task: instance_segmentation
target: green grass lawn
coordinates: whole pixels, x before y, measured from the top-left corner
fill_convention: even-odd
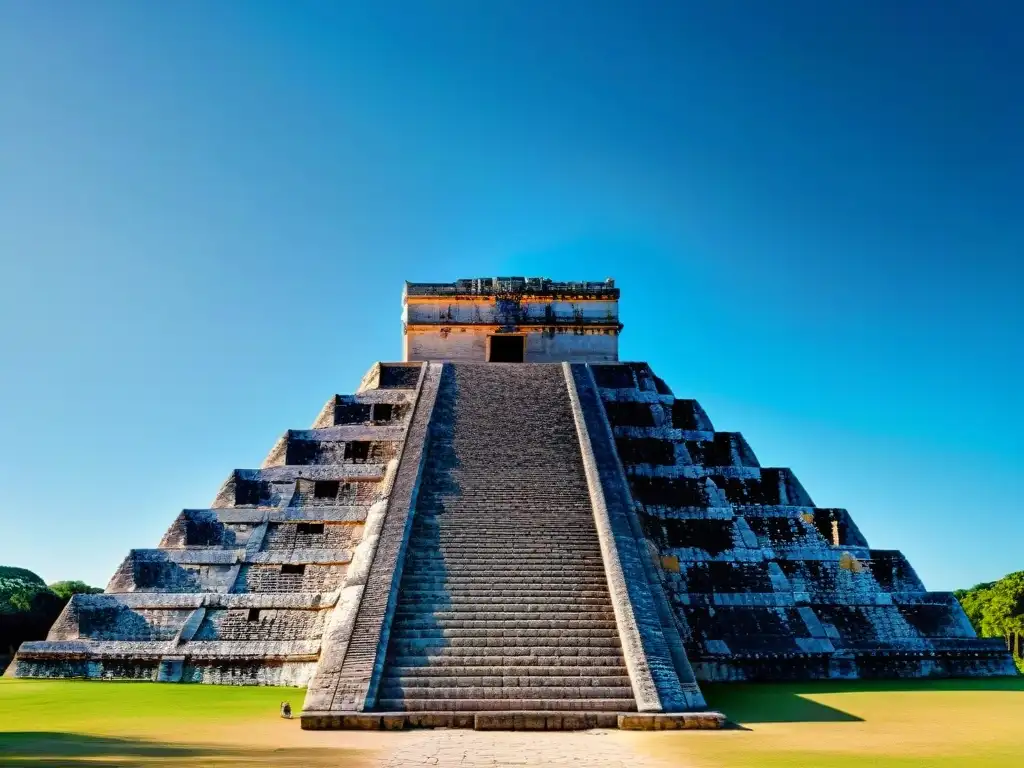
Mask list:
[[[1024,678],[971,681],[907,681],[703,686],[710,705],[726,713],[738,728],[717,732],[622,732],[605,736],[628,742],[636,751],[664,758],[679,768],[733,768],[737,766],[847,768],[852,765],[903,768],[926,766],[930,768],[1022,768],[1024,757]],[[140,768],[154,766],[357,766],[367,763],[376,749],[389,750],[411,735],[391,732],[306,732],[278,716],[279,702],[288,699],[297,713],[305,693],[298,689],[69,681],[31,681],[0,679],[0,766]],[[520,734],[523,739],[559,739],[560,734]]]
[[[207,721],[228,722],[277,715],[280,701],[291,701],[296,710],[300,709],[304,691],[292,688],[244,687],[194,685],[161,685],[145,683],[101,681],[54,681],[2,679],[0,683],[0,732],[24,730],[79,730],[94,733],[122,734],[126,732],[145,733],[155,726],[161,727],[171,720],[186,728],[190,723]]]
[[[323,744],[315,738],[304,739],[297,722],[279,718],[279,702],[289,700],[296,714],[300,709],[306,691],[293,688],[244,687],[89,681],[49,681],[0,679],[0,766],[29,765],[35,768],[80,765],[126,768],[156,765],[252,765],[285,766],[358,765],[360,752]]]

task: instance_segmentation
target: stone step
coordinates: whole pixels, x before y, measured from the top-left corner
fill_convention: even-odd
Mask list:
[[[535,541],[528,539],[515,539],[492,535],[488,537],[487,542],[459,542],[455,543],[423,539],[411,544],[408,550],[408,556],[420,556],[433,555],[437,556],[468,555],[484,557],[503,557],[506,561],[524,559],[545,558],[573,562],[582,558],[602,559],[599,543],[596,539],[590,543],[581,542],[574,548],[550,546],[527,549],[525,544],[535,545]]]
[[[567,490],[555,487],[529,489],[531,481],[523,480],[516,488],[494,489],[483,492],[452,490],[451,486],[443,488],[426,486],[423,506],[417,508],[428,514],[462,510],[471,508],[479,510],[484,516],[493,515],[497,520],[502,512],[509,512],[524,517],[533,517],[542,520],[573,522],[593,517],[588,490]],[[465,488],[466,478],[454,481]]]
[[[584,539],[578,534],[571,532],[552,533],[548,538],[536,538],[524,536],[521,530],[504,532],[496,531],[483,534],[477,539],[466,536],[454,536],[446,534],[442,536],[423,536],[410,540],[409,553],[421,553],[447,551],[454,552],[480,552],[481,554],[504,553],[507,557],[554,554],[566,558],[574,558],[580,556],[601,556],[600,543],[596,536]],[[571,547],[564,545],[568,539],[577,539]]]
[[[503,475],[505,468],[492,468],[490,475],[476,471],[446,474],[425,485],[431,494],[424,499],[428,505],[438,499],[459,501],[478,500],[503,503],[511,507],[523,508],[526,502],[534,500],[546,500],[554,508],[584,508],[589,501],[589,490],[584,481],[578,482],[574,479],[568,479],[565,485],[552,484],[551,471],[545,476],[542,470],[516,473],[515,468],[509,468],[510,476]],[[425,467],[425,473],[444,469],[436,464],[432,466],[428,463]],[[488,485],[492,487],[473,487]]]
[[[592,626],[588,623],[582,627],[504,627],[500,626],[496,627],[454,627],[395,625],[390,634],[396,641],[411,640],[461,640],[483,639],[491,641],[497,648],[510,641],[544,640],[554,641],[558,644],[568,644],[587,643],[597,640],[610,639],[618,640],[618,631],[612,622],[604,622],[612,626]]]
[[[403,599],[397,607],[397,612],[418,612],[428,609],[451,612],[480,611],[501,611],[515,613],[526,613],[540,611],[588,611],[593,612],[612,611],[606,591],[601,591],[592,596],[583,596],[576,592],[552,592],[530,595],[515,591],[506,591],[482,590],[472,594],[453,594],[445,590],[415,594],[410,591],[402,590]]]
[[[518,514],[506,508],[498,509],[492,514],[485,514],[478,503],[463,509],[452,509],[443,513],[438,511],[417,516],[414,526],[423,532],[468,536],[479,533],[481,526],[494,531],[516,533],[530,536],[541,542],[545,541],[545,535],[549,533],[570,532],[586,535],[597,535],[593,516],[590,511],[575,513],[563,509],[550,517],[538,518],[536,512]],[[532,527],[524,530],[520,525],[528,521]]]
[[[461,552],[445,556],[435,552],[411,552],[406,556],[406,565],[478,565],[482,567],[525,568],[557,568],[561,570],[577,569],[586,570],[604,570],[604,562],[598,554],[577,554],[570,559],[564,556],[552,555],[536,555],[528,557],[512,557],[496,553],[479,553]]]
[[[594,610],[595,606],[589,606],[590,610],[583,610],[589,607],[566,604],[558,605],[518,606],[501,603],[488,608],[475,603],[468,603],[460,609],[438,608],[432,609],[428,606],[401,606],[396,610],[395,621],[410,621],[418,618],[433,621],[529,621],[533,620],[568,621],[614,621],[614,611],[609,606]]]
[[[589,499],[589,491],[585,484],[581,486],[573,482],[564,487],[550,484],[550,478],[534,473],[506,479],[499,485],[484,489],[472,487],[478,484],[496,483],[503,480],[501,469],[493,469],[490,476],[449,475],[438,482],[428,482],[423,486],[428,495],[424,497],[424,509],[429,509],[441,502],[467,503],[471,501],[482,501],[488,504],[500,504],[513,509],[526,510],[529,502],[539,500],[550,502],[547,506],[538,508],[539,514],[547,514],[547,510],[564,508],[578,510],[586,509]],[[425,474],[437,469],[428,464],[425,468]]]
[[[454,514],[436,515],[433,519],[421,517],[417,519],[416,527],[424,533],[431,533],[436,536],[486,540],[484,532],[513,534],[542,543],[549,540],[549,536],[567,533],[588,537],[589,540],[597,537],[592,516],[589,512],[576,523],[568,523],[565,512],[560,513],[557,521],[546,522],[530,515],[514,516],[509,514],[509,510],[502,510],[502,519],[482,519],[477,505],[471,509]],[[475,521],[465,521],[459,518],[475,516],[479,519]],[[522,526],[523,523],[529,523],[531,528],[524,530]]]
[[[481,655],[488,651],[495,654],[500,654],[517,649],[531,650],[534,655],[554,655],[573,656],[599,649],[618,649],[621,645],[616,632],[610,636],[548,636],[541,634],[532,634],[493,636],[473,636],[408,638],[392,633],[391,640],[394,646],[395,655],[456,655],[463,652]],[[531,630],[530,633],[543,633],[545,630]]]
[[[605,573],[604,565],[599,559],[584,560],[574,563],[558,559],[518,561],[507,558],[503,559],[496,557],[489,559],[450,558],[446,560],[438,557],[427,559],[412,559],[406,561],[406,571],[418,568],[428,569],[460,568],[468,570],[516,570],[534,572],[548,571],[590,573]]]
[[[452,561],[447,563],[439,562],[424,563],[420,562],[406,563],[403,573],[410,577],[459,576],[493,576],[499,578],[513,575],[525,579],[544,579],[561,576],[566,577],[578,576],[582,578],[605,578],[605,571],[603,565],[579,565],[531,563],[520,564],[506,562],[499,567],[497,563],[489,565],[484,563],[466,563],[458,561]]]
[[[549,601],[553,604],[582,605],[610,605],[607,586],[595,588],[564,588],[560,589],[530,588],[503,588],[492,585],[481,589],[462,589],[455,591],[444,588],[421,588],[411,584],[403,584],[400,591],[401,599],[398,610],[407,605],[413,610],[418,607],[432,606],[436,604],[456,606],[472,604],[479,599],[481,605],[521,603],[543,604]]]
[[[448,499],[435,498],[418,509],[415,524],[429,530],[450,525],[459,530],[470,531],[469,518],[476,518],[481,524],[500,529],[509,529],[514,522],[531,522],[541,530],[575,529],[584,532],[594,529],[594,518],[589,502],[584,506],[577,507],[567,506],[554,499],[525,499],[522,508],[509,506],[497,498],[468,499],[464,497]],[[544,514],[538,513],[542,509],[548,509]]]
[[[423,505],[418,506],[414,525],[429,529],[452,525],[461,530],[471,530],[468,524],[471,519],[479,520],[481,524],[498,528],[509,528],[514,522],[531,521],[541,530],[576,529],[583,531],[594,529],[594,516],[589,499],[577,503],[566,503],[563,499],[518,497],[520,501],[513,503],[496,494],[474,498],[463,496],[444,497],[436,494],[426,497]]]
[[[537,494],[527,494],[521,489],[504,493],[498,491],[482,494],[449,494],[428,487],[424,489],[423,504],[417,507],[417,515],[421,522],[449,520],[460,522],[459,518],[469,513],[479,517],[482,521],[500,526],[505,525],[516,519],[536,521],[538,525],[549,527],[569,527],[593,525],[593,513],[588,495],[575,499],[566,496],[557,489]]]
[[[456,551],[466,549],[489,551],[522,552],[528,555],[530,546],[540,553],[555,552],[568,555],[583,554],[600,554],[600,543],[596,534],[587,534],[569,531],[556,531],[537,537],[525,535],[521,526],[519,530],[493,531],[486,533],[461,534],[446,529],[439,535],[429,535],[415,536],[415,531],[410,541],[410,551],[426,551],[444,549]],[[573,546],[566,546],[566,540],[574,540]]]
[[[532,568],[547,567],[582,569],[604,569],[604,564],[599,552],[578,552],[571,555],[542,553],[520,556],[514,556],[496,551],[490,552],[473,552],[469,550],[450,551],[443,554],[435,550],[410,550],[407,554],[405,564],[440,565],[451,564]]]
[[[485,539],[484,530],[496,533],[516,534],[521,537],[543,543],[552,541],[549,536],[568,533],[596,539],[596,530],[590,513],[571,524],[566,521],[566,513],[560,513],[558,521],[546,522],[525,514],[521,516],[510,515],[507,509],[502,511],[503,516],[501,520],[481,520],[480,524],[483,528],[458,519],[461,516],[471,516],[474,512],[470,510],[453,515],[438,515],[431,520],[419,517],[416,527],[425,534],[429,533],[435,536]],[[522,523],[529,523],[531,527],[527,531],[522,528]]]
[[[473,553],[465,551],[443,553],[422,551],[418,552],[410,551],[404,562],[406,571],[412,566],[424,567],[465,566],[495,568],[501,570],[520,568],[538,569],[555,568],[562,570],[575,569],[590,571],[605,571],[605,565],[600,555],[575,553],[571,555],[553,554],[549,555],[539,554],[533,556],[520,558],[513,555],[503,555],[499,552],[487,553]]]
[[[409,557],[405,560],[404,572],[414,568],[454,568],[454,567],[496,570],[500,571],[517,569],[535,571],[550,569],[560,571],[605,572],[604,564],[598,557],[577,558],[575,563],[564,558],[554,557],[519,560],[511,557],[458,555],[445,557],[434,554],[433,556]]]
[[[439,584],[402,584],[397,609],[410,611],[422,609],[428,612],[438,609],[462,610],[479,604],[481,610],[497,610],[506,604],[511,611],[514,604],[539,605],[566,605],[569,611],[573,606],[588,610],[595,610],[599,607],[610,607],[607,585],[570,585],[559,590],[534,589],[529,585],[496,584],[492,582],[480,588]]]
[[[524,498],[552,495],[564,504],[578,504],[588,499],[588,490],[585,484],[574,478],[569,479],[565,487],[552,485],[550,468],[546,474],[543,468],[510,467],[498,469],[492,466],[489,474],[474,468],[448,473],[440,463],[428,461],[424,468],[429,472],[440,475],[426,486],[440,495],[455,495],[458,489],[471,496],[507,499],[509,503],[521,503]],[[489,484],[494,484],[488,488],[472,488]]]
[[[480,495],[488,493],[509,495],[510,500],[517,500],[516,492],[531,495],[538,495],[558,489],[552,484],[552,475],[559,474],[541,466],[521,464],[517,466],[497,467],[495,462],[483,463],[479,466],[471,466],[467,463],[452,471],[444,467],[442,461],[427,461],[426,467],[436,476],[431,479],[440,493],[453,493],[453,487]],[[566,481],[565,491],[572,496],[586,498],[587,490],[581,471],[580,477],[562,476]],[[488,483],[494,484],[487,488]],[[437,446],[431,446],[432,451]],[[471,462],[473,457],[467,457]]]
[[[440,564],[453,563],[511,567],[577,567],[604,568],[604,562],[598,550],[589,551],[583,550],[571,553],[547,552],[538,552],[521,555],[511,554],[507,549],[503,552],[499,548],[489,551],[475,551],[469,548],[443,550],[431,549],[409,549],[404,563],[409,564]]]
[[[529,669],[570,668],[589,670],[594,668],[625,669],[625,662],[621,652],[615,652],[608,649],[586,649],[587,653],[571,655],[539,655],[530,653],[530,649],[507,649],[499,653],[488,653],[478,654],[471,652],[428,656],[421,654],[395,654],[388,657],[389,666],[408,668],[431,669],[462,668],[466,669],[492,667]]]
[[[401,594],[414,599],[417,592],[441,592],[457,599],[470,596],[470,591],[511,591],[510,597],[521,600],[528,600],[531,594],[530,590],[543,583],[539,579],[525,580],[516,577],[512,574],[501,574],[489,579],[481,577],[457,577],[453,574],[448,577],[417,577],[415,581],[402,582]],[[607,583],[602,579],[571,579],[567,577],[549,580],[545,586],[568,588],[574,588],[578,595],[582,592],[607,595]]]
[[[499,475],[500,469],[487,481],[455,476],[442,486],[428,484],[423,487],[426,495],[417,510],[429,514],[472,508],[480,510],[481,514],[505,521],[501,516],[501,512],[510,512],[522,517],[534,517],[541,521],[572,522],[593,517],[588,488],[564,488],[549,485],[532,487],[539,482],[539,478],[521,478],[514,486],[477,490],[466,487],[479,482],[493,482]]]
[[[627,698],[613,699],[486,699],[398,699],[378,698],[376,706],[377,710],[402,712],[407,711],[443,712],[458,711],[571,711],[588,711],[633,712],[637,709],[631,693]]]
[[[466,568],[468,569],[438,569],[419,572],[413,569],[403,572],[403,576],[408,573],[410,582],[416,579],[433,581],[447,578],[460,581],[477,580],[498,582],[513,580],[528,584],[549,582],[556,588],[572,582],[604,584],[606,580],[604,569],[595,568],[587,570],[560,569],[555,571],[526,570]]]
[[[445,589],[414,589],[412,585],[403,585],[396,611],[471,610],[540,610],[548,606],[553,610],[594,610],[610,608],[607,589],[585,590],[539,590],[490,588],[477,590],[460,590],[455,592]]]
[[[426,691],[436,687],[445,688],[528,688],[532,687],[577,689],[582,688],[632,688],[628,674],[608,675],[591,675],[585,676],[578,674],[565,675],[545,674],[520,675],[516,674],[500,675],[466,675],[459,669],[450,669],[446,675],[425,676],[396,674],[394,669],[385,675],[382,681],[382,691],[391,697],[388,692],[397,689],[407,689],[420,688]]]
[[[513,665],[473,666],[469,665],[455,666],[448,665],[430,666],[402,666],[396,665],[388,668],[385,677],[399,678],[404,680],[419,679],[426,681],[436,678],[476,680],[482,678],[556,679],[601,680],[601,685],[629,685],[628,673],[623,665],[564,666],[550,665],[541,666]],[[471,683],[478,686],[484,683]]]
[[[599,556],[601,552],[598,537],[584,539],[573,533],[560,533],[551,535],[551,543],[520,534],[505,535],[494,533],[479,539],[451,536],[414,538],[410,542],[409,553],[435,552],[444,551],[459,552],[504,553],[509,557],[532,554],[556,554],[563,557],[590,556]],[[572,538],[577,539],[575,546],[569,547],[555,542]]]
[[[560,621],[569,620],[588,621],[595,620],[614,621],[615,615],[613,609],[603,604],[578,604],[568,601],[544,604],[510,603],[506,600],[487,603],[477,599],[454,603],[440,600],[411,602],[403,601],[396,610],[395,621],[406,621],[421,618],[433,621],[502,621],[543,620]]]
[[[604,629],[615,630],[616,626],[613,614],[602,614],[594,616],[580,615],[557,615],[553,618],[535,615],[529,618],[478,618],[446,617],[430,614],[426,616],[406,613],[396,617],[393,627],[397,629],[429,629],[433,628],[452,629],[493,629],[497,630],[512,629],[564,629],[568,630],[581,629]],[[474,614],[481,617],[487,614]]]
[[[452,522],[465,528],[465,521],[460,519],[472,515],[489,524],[502,527],[516,520],[530,520],[545,528],[568,528],[593,526],[593,512],[588,498],[581,499],[575,503],[560,496],[558,490],[548,494],[528,496],[517,490],[515,497],[499,494],[445,496],[427,488],[423,504],[417,508],[417,515],[421,524]]]
[[[524,579],[507,574],[490,578],[461,576],[422,576],[402,581],[400,595],[413,599],[424,593],[438,593],[459,599],[484,591],[489,591],[493,594],[504,593],[517,600],[528,600],[539,593],[542,587],[559,590],[558,594],[571,601],[574,595],[607,596],[607,581],[602,578],[575,579],[563,578],[545,580],[538,578]]]
[[[571,524],[566,523],[566,513],[560,513],[558,520],[547,522],[528,515],[511,515],[505,509],[500,520],[480,520],[478,524],[467,524],[461,517],[473,515],[473,511],[461,512],[456,515],[438,515],[432,518],[418,517],[412,531],[421,533],[423,538],[435,541],[440,539],[467,540],[486,545],[493,534],[508,534],[540,546],[564,546],[575,545],[576,541],[565,541],[554,537],[569,533],[583,541],[597,541],[597,534],[591,514]],[[524,523],[530,527],[524,529]]]
[[[547,699],[604,699],[627,698],[632,696],[632,688],[628,685],[600,686],[553,686],[540,685],[522,686],[518,685],[502,686],[453,686],[449,687],[437,685],[403,687],[395,682],[386,680],[381,683],[379,696],[388,699],[403,698],[407,700],[424,698],[437,699],[469,699],[473,698],[488,699],[528,698]]]
[[[459,592],[462,588],[521,589],[530,589],[542,585],[554,588],[567,587],[594,590],[607,588],[607,581],[604,575],[586,576],[551,576],[543,577],[509,573],[487,575],[478,574],[440,574],[411,576],[407,579],[403,579],[402,590],[409,588],[425,588],[434,589],[442,587],[452,592]]]
[[[570,531],[553,531],[542,536],[525,535],[522,528],[530,524],[524,521],[517,529],[466,532],[464,534],[454,530],[444,529],[438,534],[426,534],[410,540],[411,549],[422,551],[439,548],[456,550],[466,548],[490,550],[515,548],[516,552],[533,546],[542,552],[550,551],[575,554],[588,552],[593,553],[600,551],[600,543],[596,533],[585,533]],[[573,540],[573,546],[567,546],[567,540]]]

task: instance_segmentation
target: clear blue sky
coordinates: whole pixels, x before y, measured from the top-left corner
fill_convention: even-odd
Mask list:
[[[742,430],[765,466],[791,466],[819,505],[847,506],[874,547],[903,549],[931,589],[955,588],[1024,568],[1022,474],[1024,287],[1024,11],[1019,3],[866,0],[827,2],[478,2],[0,2],[0,538],[0,563],[32,568],[49,580],[78,577],[103,585],[130,547],[153,546],[181,508],[206,506],[233,467],[256,467],[285,428],[306,428],[332,392],[351,392],[373,360],[399,358],[401,281],[507,274],[593,279],[614,276],[623,290],[623,358],[649,361],[680,396],[699,398],[720,430]]]

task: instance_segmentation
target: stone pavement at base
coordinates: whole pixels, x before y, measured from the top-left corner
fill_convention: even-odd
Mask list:
[[[599,730],[573,733],[513,732],[482,732],[458,729],[439,729],[408,732],[400,735],[396,742],[389,741],[380,758],[373,765],[383,768],[398,768],[402,766],[429,766],[469,768],[491,768],[495,766],[524,766],[575,765],[599,768],[668,768],[669,764],[638,752],[630,744],[632,736],[615,731]]]

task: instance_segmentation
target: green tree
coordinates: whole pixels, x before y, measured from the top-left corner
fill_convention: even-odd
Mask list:
[[[65,601],[69,601],[74,594],[95,594],[102,593],[104,589],[91,586],[80,580],[67,580],[53,583],[49,585],[49,589]]]
[[[45,583],[38,575],[26,569],[6,566],[0,566],[0,615],[17,613],[29,610],[33,598],[38,592],[47,590]]]
[[[62,581],[48,587],[38,575],[26,569],[0,565],[0,672],[13,654],[24,641],[45,639],[50,629],[73,594],[80,593],[97,593],[103,591],[79,581]]]
[[[955,592],[973,626],[980,636],[991,637],[1002,637],[1013,654],[1019,667],[1024,671],[1024,570],[1009,574],[998,581],[979,584],[969,589]]]

